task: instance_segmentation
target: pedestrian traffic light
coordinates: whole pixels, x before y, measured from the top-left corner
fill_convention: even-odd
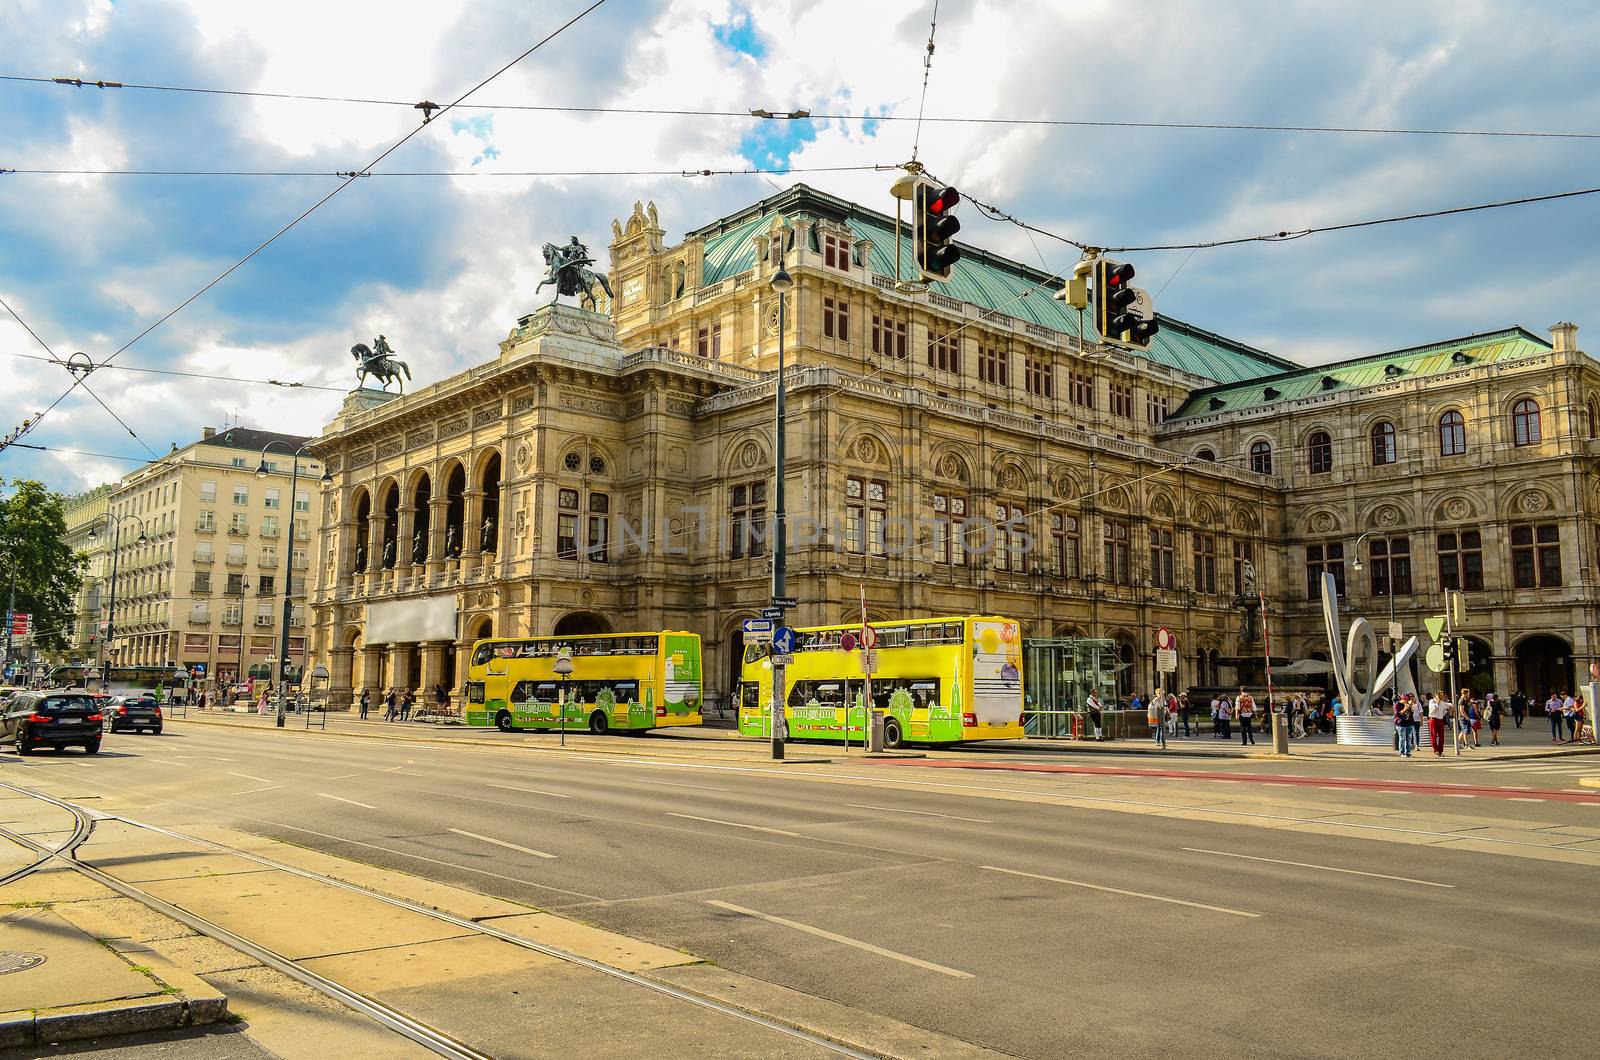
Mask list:
[[[952,241],[961,225],[952,212],[962,199],[957,189],[930,182],[917,183],[913,196],[913,237],[915,264],[924,280],[948,280],[961,253]]]
[[[1451,668],[1455,668],[1457,663],[1457,649],[1458,641],[1454,638],[1448,638],[1442,643],[1444,661],[1447,667]]]
[[[1147,291],[1131,286],[1136,271],[1132,265],[1101,258],[1095,260],[1093,302],[1095,328],[1103,342],[1140,349],[1148,349],[1154,336],[1159,330],[1153,302]]]

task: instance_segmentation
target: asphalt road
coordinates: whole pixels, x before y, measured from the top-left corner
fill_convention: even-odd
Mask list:
[[[1522,781],[1531,793],[1471,796],[1405,789],[1402,778],[1474,788],[1481,781],[1440,763],[1293,763],[1299,778],[1384,777],[1394,788],[1326,791],[1314,783],[1270,786],[1249,779],[1265,767],[1288,776],[1283,763],[1186,763],[1106,756],[1063,764],[1119,768],[1115,775],[988,771],[854,760],[824,767],[650,757],[650,744],[626,747],[637,755],[560,754],[227,729],[173,721],[166,736],[110,738],[98,759],[69,755],[0,759],[0,775],[85,800],[117,799],[127,815],[168,826],[215,822],[540,906],[664,945],[683,948],[736,971],[1021,1056],[1591,1056],[1580,996],[1599,969],[1600,922],[1591,913],[1596,866],[1510,856],[1532,844],[1511,826],[1600,834],[1600,804],[1531,800],[1560,782]],[[1371,815],[1389,840],[1476,819],[1508,845],[1493,853],[1284,829],[1298,811],[1327,799]],[[1185,819],[1124,812],[1135,807],[1213,805],[1226,785],[1217,819]],[[1142,777],[1142,770],[1235,770],[1234,780]],[[1547,983],[1567,983],[1558,1003],[1542,1003]],[[980,753],[964,762],[1019,763]]]

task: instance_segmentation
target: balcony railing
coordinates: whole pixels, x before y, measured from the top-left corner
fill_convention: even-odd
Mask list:
[[[195,552],[193,556],[193,561],[197,564],[212,564],[215,555],[209,551],[205,552]]]
[[[278,561],[276,556],[263,556],[258,558],[257,566],[261,569],[272,570],[278,568]]]
[[[230,566],[243,566],[246,562],[246,558],[242,553],[236,554],[231,553],[227,556],[226,563]]]
[[[244,526],[236,526],[229,526],[228,535],[242,537],[248,536],[248,528]]]
[[[269,527],[263,526],[260,532],[260,536],[266,538],[277,538],[280,532],[278,528],[274,527]]]
[[[215,521],[197,521],[195,528],[196,532],[205,533],[214,533],[216,529]]]

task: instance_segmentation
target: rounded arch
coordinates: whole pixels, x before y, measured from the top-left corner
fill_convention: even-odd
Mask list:
[[[465,492],[467,484],[466,466],[459,460],[453,459],[445,464],[441,472],[445,490],[444,496],[446,501],[443,554],[445,558],[459,558],[462,549],[465,512]]]
[[[1313,420],[1297,430],[1295,434],[1295,444],[1302,447],[1308,444],[1312,435],[1318,433],[1327,434],[1331,438],[1334,432],[1332,425],[1325,421]]]
[[[485,615],[478,616],[468,616],[463,623],[463,629],[469,632],[466,639],[470,643],[493,637],[493,616]]]
[[[425,486],[431,482],[431,475],[430,468],[425,465],[414,468],[406,475],[403,490],[407,497],[414,496],[420,486]]]
[[[1011,454],[1003,454],[991,462],[990,477],[993,488],[1001,492],[1013,495],[1030,495],[1033,476],[1021,458]]]
[[[1312,533],[1325,536],[1338,533],[1343,530],[1343,522],[1341,514],[1337,509],[1329,507],[1318,507],[1304,514],[1301,521]]]
[[[1260,521],[1257,515],[1250,507],[1241,503],[1234,506],[1230,520],[1230,525],[1236,532],[1246,535],[1253,535],[1259,531]]]
[[[1478,513],[1478,504],[1471,496],[1464,494],[1451,494],[1442,499],[1435,505],[1433,515],[1435,523],[1451,523],[1464,521],[1476,517]]]
[[[1396,463],[1399,455],[1399,442],[1398,431],[1392,419],[1385,416],[1370,420],[1366,430],[1369,453],[1369,462],[1374,466],[1382,466]]]
[[[1357,521],[1357,525],[1372,529],[1396,528],[1413,525],[1409,504],[1405,501],[1389,498],[1383,498],[1369,503]]]
[[[1169,520],[1175,518],[1177,506],[1170,491],[1164,488],[1158,487],[1151,490],[1147,498],[1146,510],[1148,514],[1154,517]]]
[[[745,619],[761,617],[754,609],[741,609],[731,613],[719,629],[717,640],[709,647],[712,652],[722,652],[721,674],[727,684],[720,690],[724,695],[723,703],[730,712],[737,712],[740,706],[740,692],[743,680],[744,648],[742,624]],[[703,673],[709,675],[719,673],[715,667],[703,665]]]
[[[1526,394],[1511,400],[1509,407],[1509,414],[1513,446],[1520,447],[1539,445],[1543,440],[1543,406],[1537,395]]]
[[[483,448],[472,456],[472,480],[476,483],[481,485],[487,472],[490,468],[491,462],[501,462],[501,453],[499,447],[494,444]]]
[[[1113,642],[1117,659],[1117,684],[1119,705],[1126,703],[1133,694],[1137,677],[1137,664],[1138,654],[1137,641],[1133,633],[1124,629],[1111,631],[1109,637]]]
[[[1545,486],[1516,483],[1502,491],[1498,507],[1500,511],[1506,513],[1513,519],[1544,515],[1561,510],[1563,506],[1562,498]]]
[[[1273,445],[1271,439],[1264,436],[1257,436],[1248,442],[1246,448],[1249,469],[1257,474],[1269,475],[1273,474]]]
[[[1085,635],[1080,627],[1073,625],[1064,625],[1058,624],[1053,627],[1052,636],[1057,639],[1083,639]]]
[[[857,423],[846,429],[839,437],[836,450],[839,459],[846,463],[861,466],[886,468],[897,473],[901,464],[898,444],[888,431],[874,424]]]
[[[770,472],[772,459],[767,440],[758,431],[750,430],[734,436],[723,448],[720,465],[724,478],[742,477],[747,479],[753,472]]]
[[[1572,691],[1574,687],[1571,643],[1561,636],[1547,633],[1536,633],[1524,636],[1513,645],[1515,668],[1515,691],[1519,691],[1534,701],[1530,706],[1530,713],[1539,714],[1533,704],[1540,704],[1552,694]]]
[[[1215,462],[1217,458],[1216,453],[1214,448],[1210,446],[1200,446],[1193,451],[1193,455],[1196,459],[1211,462]]]
[[[396,477],[388,476],[379,483],[375,491],[375,496],[380,507],[386,507],[391,496],[398,497],[400,490],[400,484]]]
[[[975,457],[968,449],[955,443],[946,443],[936,448],[931,456],[931,464],[934,476],[948,481],[969,484],[972,478],[971,469],[975,464]]]
[[[1334,455],[1332,435],[1327,429],[1318,428],[1305,435],[1302,445],[1306,453],[1308,471],[1312,474],[1323,474],[1331,472],[1334,466]]]
[[[363,629],[359,626],[353,626],[346,630],[340,648],[348,650],[358,650],[361,646],[363,635]]]
[[[366,484],[361,484],[353,488],[350,495],[347,510],[353,517],[358,514],[363,504],[369,512],[372,504],[372,492]]]
[[[585,610],[577,610],[565,614],[556,621],[552,629],[552,636],[577,636],[612,633],[613,629],[610,620],[598,612]]]

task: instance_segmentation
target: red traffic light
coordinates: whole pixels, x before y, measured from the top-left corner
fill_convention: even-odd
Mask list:
[[[1106,283],[1109,288],[1114,288],[1126,285],[1135,277],[1135,270],[1131,264],[1123,263],[1108,271],[1106,275]]]
[[[927,210],[936,215],[942,215],[959,205],[961,198],[957,189],[950,187],[944,187],[931,197],[925,201]]]

